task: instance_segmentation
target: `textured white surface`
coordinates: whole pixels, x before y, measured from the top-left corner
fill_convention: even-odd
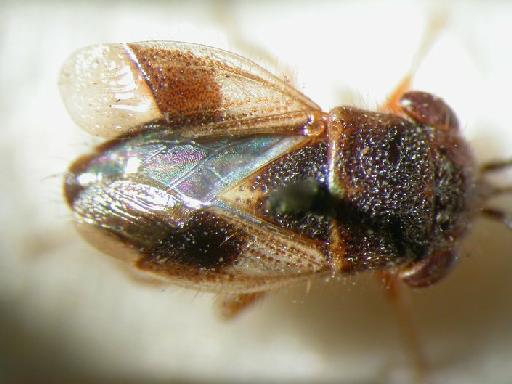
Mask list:
[[[94,45],[80,49],[69,57],[63,65],[59,78],[59,87],[63,103],[76,124],[86,131],[94,135],[105,137],[114,137],[127,132],[131,128],[149,121],[157,120],[163,118],[147,85],[141,73],[132,63],[125,44],[114,44],[110,45]]]
[[[0,109],[3,118],[0,145],[0,237],[0,379],[34,377],[111,379],[124,377],[136,381],[292,381],[409,383],[410,366],[401,345],[396,322],[379,287],[370,276],[351,278],[340,283],[315,283],[309,293],[301,286],[274,295],[233,323],[220,323],[211,307],[212,297],[172,287],[145,286],[130,279],[116,263],[87,246],[74,231],[60,192],[61,176],[70,162],[96,142],[79,130],[68,117],[59,98],[56,85],[59,68],[72,50],[94,43],[165,39],[197,42],[235,51],[264,63],[266,58],[249,44],[267,51],[291,74],[299,88],[326,109],[351,100],[371,108],[381,101],[405,72],[419,42],[430,9],[438,3],[350,1],[338,2],[301,2],[221,4],[200,2],[190,4],[172,3],[52,3],[4,4],[0,6]],[[413,294],[413,306],[423,347],[431,362],[429,383],[507,383],[512,381],[512,304],[512,234],[495,224],[478,221],[464,246],[462,262],[444,283]],[[416,74],[415,87],[442,95],[455,108],[480,160],[511,155],[510,102],[512,55],[512,4],[505,2],[457,2],[451,2],[448,26]]]

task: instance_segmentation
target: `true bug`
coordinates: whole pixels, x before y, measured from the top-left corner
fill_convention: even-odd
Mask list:
[[[455,261],[457,245],[472,217],[479,212],[510,222],[506,214],[483,207],[489,196],[502,191],[489,186],[482,175],[510,164],[502,161],[477,170],[470,148],[459,132],[456,115],[443,100],[428,93],[408,91],[404,85],[378,113],[345,106],[326,112],[288,84],[247,59],[219,49],[189,43],[152,41],[139,43],[98,45],[79,50],[65,63],[60,80],[61,93],[72,118],[87,131],[110,139],[90,154],[76,159],[65,176],[64,193],[80,231],[98,248],[132,263],[138,269],[185,287],[227,294],[226,309],[231,315],[269,290],[312,276],[345,274],[370,270],[384,271],[414,287],[427,286],[444,277]]]

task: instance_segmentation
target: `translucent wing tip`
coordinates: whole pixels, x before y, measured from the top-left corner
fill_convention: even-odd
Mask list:
[[[66,108],[74,121],[83,129],[97,136],[112,137],[125,133],[145,122],[161,119],[161,114],[139,68],[132,59],[130,51],[124,44],[107,44],[90,46],[79,50],[72,54],[63,65],[59,78],[59,84],[60,92]]]

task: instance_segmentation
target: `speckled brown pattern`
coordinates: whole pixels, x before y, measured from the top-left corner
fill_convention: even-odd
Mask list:
[[[195,56],[190,52],[175,50],[163,50],[156,47],[143,46],[136,44],[128,44],[133,52],[148,84],[153,93],[155,101],[169,123],[174,124],[185,121],[190,124],[217,121],[221,119],[220,107],[222,103],[222,95],[220,86],[214,79],[214,69],[207,60]]]
[[[65,182],[65,194],[78,222],[89,225],[119,240],[139,255],[136,265],[139,269],[156,273],[182,285],[221,292],[228,283],[230,293],[241,294],[259,292],[289,281],[323,273],[348,273],[367,270],[393,270],[412,286],[427,286],[445,275],[456,258],[455,248],[477,206],[474,201],[476,186],[471,151],[458,133],[456,114],[440,99],[424,92],[408,92],[400,97],[401,104],[391,113],[370,112],[351,107],[336,107],[330,113],[321,112],[315,104],[288,85],[248,60],[218,49],[180,42],[147,42],[128,45],[130,60],[138,66],[152,93],[165,121],[150,122],[97,148],[92,155],[81,157],[71,166]],[[191,144],[191,148],[180,147],[182,156],[168,158],[179,168],[197,170],[198,174],[177,172],[158,157],[158,151],[179,148],[178,141],[153,139],[165,148],[146,150],[144,132],[157,131]],[[242,138],[251,145],[237,148],[233,163],[224,151],[196,147],[197,142],[216,144]],[[270,139],[269,152],[249,151]],[[137,144],[125,151],[123,139],[140,138]],[[150,176],[157,168],[158,178]]]
[[[247,236],[242,228],[238,228],[221,218],[206,210],[200,210],[193,213],[183,226],[179,228],[169,228],[169,232],[151,249],[144,249],[145,258],[163,266],[168,262],[200,269],[207,269],[213,271],[219,270],[223,267],[233,265],[245,244]]]
[[[279,194],[286,194],[285,189],[309,180],[315,183],[321,190],[315,193],[321,195],[322,191],[327,191],[327,146],[324,140],[315,143],[309,143],[296,150],[281,157],[264,168],[255,176],[250,184],[252,189],[266,191],[256,202],[256,211],[258,215],[285,229],[294,231],[302,235],[326,242],[329,237],[329,229],[331,222],[331,218],[323,214],[320,207],[313,207],[313,204],[321,203],[321,196],[309,196],[316,201],[303,201],[307,198],[303,193],[300,198],[304,205],[303,209],[287,212],[280,212],[272,207],[279,202],[271,202],[273,197],[277,200],[291,198],[288,196]]]
[[[341,127],[341,134],[338,139],[338,150],[334,164],[340,178],[336,181],[340,185],[352,216],[357,217],[361,224],[373,226],[375,231],[389,232],[397,242],[398,249],[402,255],[408,248],[416,257],[422,257],[428,250],[431,239],[434,216],[434,166],[428,133],[425,129],[395,115],[368,112],[346,107],[336,111]]]

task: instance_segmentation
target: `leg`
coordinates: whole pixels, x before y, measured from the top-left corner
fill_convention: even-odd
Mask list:
[[[226,320],[230,320],[236,317],[241,313],[252,305],[256,302],[264,297],[265,293],[263,292],[254,292],[256,293],[226,295],[220,297],[217,303],[218,308],[221,317]]]
[[[501,210],[493,208],[484,208],[481,212],[484,216],[491,219],[501,223],[508,227],[506,228],[512,229],[512,215]]]
[[[383,105],[379,107],[379,111],[384,112],[397,114],[401,114],[402,110],[400,105],[400,101],[402,97],[406,92],[410,90],[412,81],[412,74],[408,73],[399,83],[396,87],[388,97]]]
[[[507,228],[512,229],[512,214],[497,208],[485,207],[481,210],[481,214],[485,217],[504,224]],[[489,162],[483,165],[480,170],[482,174],[490,173],[503,170],[512,166],[512,159],[508,159],[506,160]],[[490,198],[501,195],[512,194],[512,185],[502,186],[495,186],[489,183],[482,184],[487,187],[486,191],[486,198]]]
[[[439,14],[433,14],[430,18],[428,26],[424,33],[420,46],[413,59],[410,69],[392,92],[384,103],[379,109],[379,111],[399,114],[403,111],[400,102],[404,94],[410,90],[413,77],[422,61],[427,54],[440,32],[444,27],[446,23],[446,14],[443,13]]]
[[[426,366],[425,359],[421,350],[416,329],[414,326],[413,321],[410,304],[406,296],[400,281],[396,274],[387,272],[382,272],[380,276],[386,294],[395,311],[405,346],[414,366],[415,379],[414,382],[419,383],[423,382],[425,375]]]
[[[512,159],[508,159],[504,160],[500,160],[488,162],[482,165],[481,170],[482,173],[487,173],[491,172],[500,171],[510,167],[512,167]]]
[[[489,189],[488,196],[491,197],[507,194],[512,194],[512,186],[508,185],[509,186],[490,186]]]

